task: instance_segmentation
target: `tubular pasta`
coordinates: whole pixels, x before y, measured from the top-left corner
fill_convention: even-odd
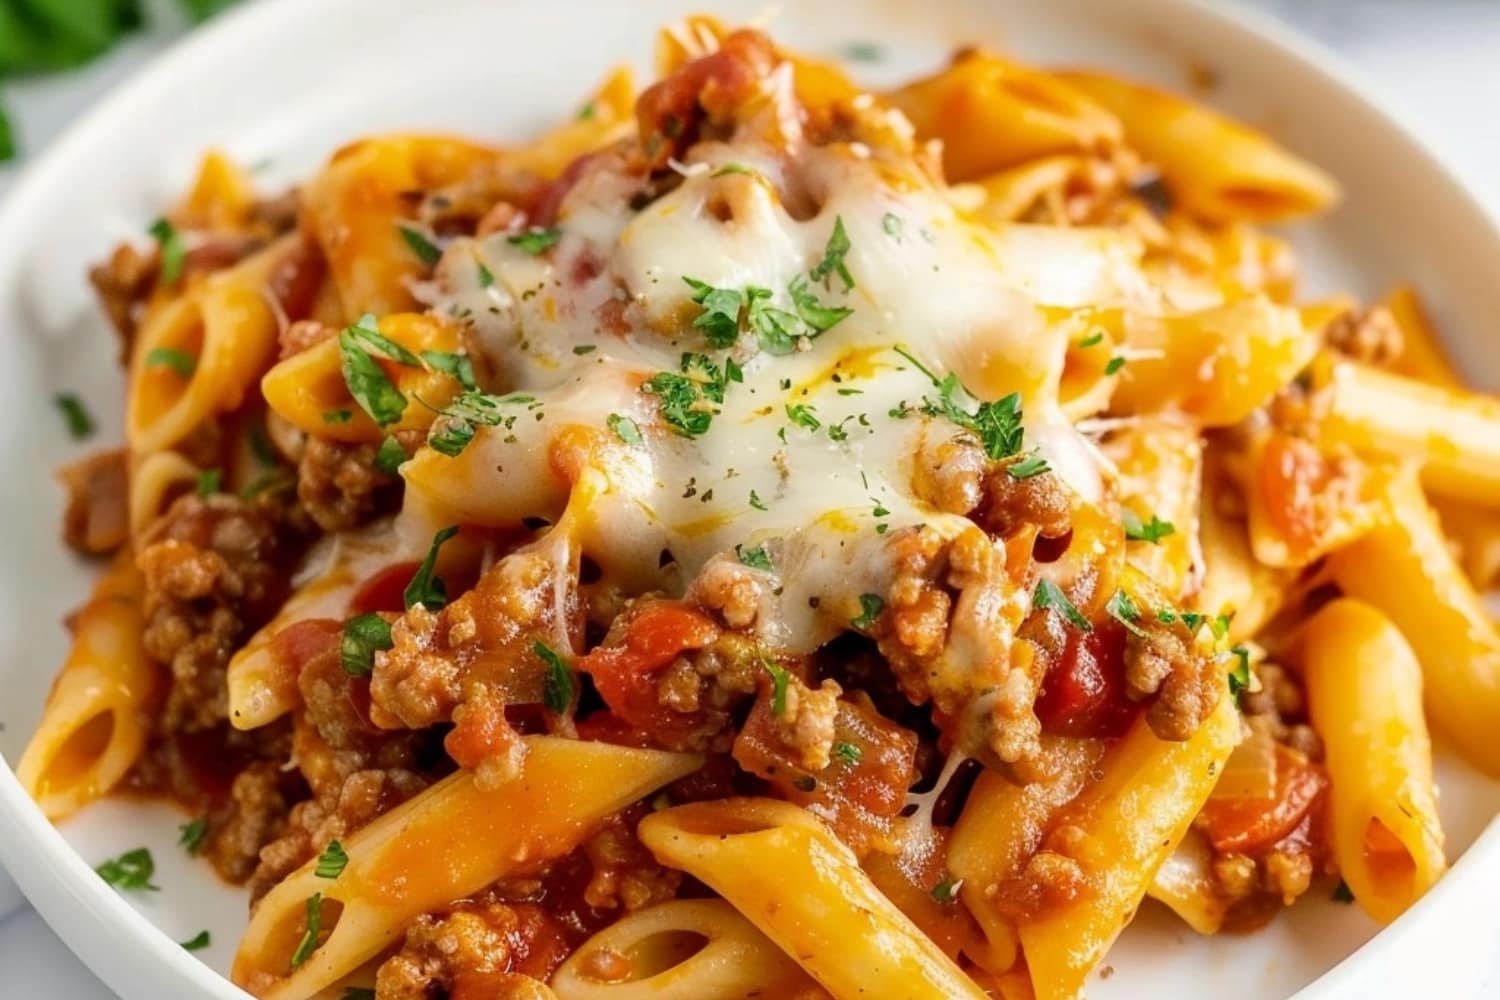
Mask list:
[[[1104,451],[1120,472],[1121,504],[1130,509],[1144,526],[1155,518],[1172,524],[1172,532],[1156,541],[1136,540],[1129,543],[1129,561],[1154,581],[1175,600],[1196,589],[1195,575],[1201,571],[1197,559],[1198,519],[1201,508],[1202,442],[1196,428],[1168,419],[1148,418],[1128,426],[1108,442]]]
[[[805,972],[729,904],[719,899],[679,899],[633,912],[591,937],[552,975],[551,985],[560,1000],[737,1000],[757,996],[810,1000],[827,996]],[[593,970],[609,962],[610,978],[599,978]],[[628,972],[612,965],[616,955],[628,964]]]
[[[140,538],[161,513],[165,511],[174,496],[192,489],[201,472],[198,467],[175,451],[159,451],[147,455],[137,463],[129,478],[129,494],[128,499],[130,535],[134,540]]]
[[[723,896],[817,980],[837,1000],[853,1000],[876,995],[894,1000],[922,1000],[934,996],[980,1000],[986,995],[872,885],[850,850],[808,812],[788,803],[765,799],[728,799],[680,806],[652,814],[640,823],[639,837],[662,863],[684,870]]]
[[[1081,831],[1082,839],[1066,844],[1066,850],[1083,868],[1092,891],[1075,901],[1044,909],[1037,917],[1019,924],[1019,938],[1038,1000],[1070,1000],[1081,995],[1085,979],[1135,912],[1155,873],[1185,835],[1189,824],[1211,793],[1217,775],[1240,736],[1240,720],[1233,700],[1226,693],[1213,713],[1195,735],[1183,743],[1169,743],[1157,739],[1140,719],[1101,763],[1102,779],[1088,786],[1057,820],[1055,829],[1064,826]]]
[[[204,156],[193,186],[175,214],[190,228],[210,230],[234,230],[243,226],[255,203],[255,191],[249,175],[222,152],[211,151]]]
[[[1438,385],[1430,385],[1351,361],[1334,365],[1326,430],[1331,438],[1368,452],[1420,459],[1423,465],[1423,480],[1434,492],[1495,506],[1500,505],[1500,400]]]
[[[1238,221],[1271,222],[1318,213],[1338,202],[1339,185],[1321,170],[1292,155],[1264,135],[1182,97],[1101,73],[1070,71],[1056,74],[1058,79],[1111,113],[1123,124],[1126,142],[1159,168],[1175,201],[1191,214],[1215,223]]]
[[[1123,129],[1115,116],[1053,74],[1031,69],[991,54],[975,52],[961,56],[950,67],[931,77],[908,84],[886,96],[912,121],[919,137],[942,139],[944,164],[949,179],[956,182],[974,179],[1041,156],[1060,153],[1105,151],[1120,144]]]
[[[1464,386],[1441,344],[1441,339],[1432,324],[1414,288],[1409,285],[1401,285],[1392,290],[1382,302],[1402,332],[1402,352],[1392,367],[1399,374],[1450,389],[1461,390]]]
[[[259,901],[233,964],[232,979],[265,1000],[301,1000],[316,995],[395,942],[409,920],[572,850],[609,815],[701,765],[698,757],[550,737],[530,736],[521,775],[492,788],[479,788],[471,772],[456,773],[368,824],[342,842],[350,861],[335,880],[317,877],[313,860],[284,880]],[[305,905],[315,892],[323,895],[325,935],[316,950],[293,971],[289,961],[306,927]]]
[[[213,415],[237,408],[273,358],[280,323],[270,301],[269,283],[275,270],[299,249],[299,238],[292,234],[231,268],[213,275],[151,313],[140,329],[132,358],[126,414],[126,435],[132,451],[142,454],[171,448]],[[193,360],[192,373],[185,377],[172,366],[150,363],[152,350],[167,349],[184,352]]]
[[[1195,932],[1206,935],[1218,933],[1226,916],[1227,906],[1217,890],[1217,884],[1212,872],[1213,853],[1212,846],[1202,834],[1190,829],[1177,847],[1156,872],[1146,895],[1169,907]]]
[[[71,650],[52,688],[42,718],[17,767],[17,778],[50,820],[61,819],[111,790],[137,761],[145,745],[150,703],[159,687],[156,669],[147,657],[140,640],[144,625],[140,576],[128,547],[99,581],[89,601],[77,615]]]
[[[1422,667],[1427,706],[1437,727],[1447,733],[1473,762],[1489,774],[1500,776],[1500,741],[1495,740],[1495,720],[1500,718],[1500,634],[1448,549],[1436,516],[1413,477],[1398,477],[1391,485],[1391,517],[1387,524],[1329,558],[1329,571],[1344,593],[1374,605],[1386,614],[1411,644]]]
[[[1344,880],[1361,906],[1383,924],[1394,919],[1434,884],[1446,867],[1433,783],[1431,747],[1422,707],[1422,673],[1407,641],[1385,615],[1359,600],[1339,599],[1325,606],[1305,624],[1300,643],[1311,718],[1324,743],[1331,782],[1330,803],[1332,849]]]

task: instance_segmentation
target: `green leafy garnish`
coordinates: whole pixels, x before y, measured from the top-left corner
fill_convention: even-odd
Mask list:
[[[740,174],[753,175],[755,172],[748,167],[737,162],[731,162],[723,165],[712,172],[711,177],[716,178],[733,174]]]
[[[399,442],[393,436],[387,436],[382,442],[375,456],[375,464],[378,470],[387,474],[395,475],[407,458],[406,452]]]
[[[179,839],[178,844],[190,855],[196,855],[201,848],[207,832],[207,817],[198,817],[187,823],[179,826]]]
[[[90,437],[94,429],[93,419],[79,398],[71,393],[59,393],[54,396],[54,402],[64,417],[70,436],[77,441]]]
[[[756,491],[752,489],[749,494],[748,502],[751,507],[757,510],[764,511],[768,511],[768,508],[764,501],[760,498]]]
[[[1083,615],[1060,588],[1050,580],[1043,578],[1038,583],[1033,596],[1033,607],[1039,609],[1055,609],[1071,624],[1082,632],[1091,632],[1093,627],[1091,622]]]
[[[435,564],[442,545],[457,535],[459,528],[455,525],[446,527],[436,532],[426,555],[403,593],[404,606],[409,609],[420,604],[429,611],[438,611],[447,604],[447,595],[443,581],[434,575]]]
[[[433,350],[423,350],[420,357],[433,370],[447,374],[455,379],[467,390],[478,390],[471,358],[467,355],[458,353]]]
[[[554,650],[539,640],[534,642],[533,651],[545,663],[547,670],[544,680],[544,691],[543,700],[546,707],[555,714],[563,714],[568,708],[573,698],[574,682],[572,673],[564,659]]]
[[[495,278],[493,274],[483,261],[476,260],[477,273],[480,287],[484,289],[489,289],[495,285]]]
[[[322,418],[325,424],[347,424],[353,417],[353,412],[347,409],[338,409],[340,410],[323,411]]]
[[[368,353],[410,367],[422,367],[422,361],[407,348],[385,336],[379,330],[378,321],[374,315],[367,313],[345,331]]]
[[[832,755],[850,766],[858,764],[862,757],[862,750],[860,746],[849,741],[837,740],[832,745]]]
[[[441,258],[443,251],[429,239],[426,234],[415,228],[405,225],[398,225],[398,229],[406,244],[422,263],[428,266],[435,265]]]
[[[1140,611],[1126,592],[1117,589],[1106,604],[1106,611],[1123,625],[1130,632],[1140,638],[1145,638],[1146,633],[1136,623],[1140,617]]]
[[[837,274],[844,284],[844,292],[851,291],[856,285],[846,266],[845,258],[851,247],[841,216],[836,216],[834,227],[826,244],[823,257],[820,261],[809,273],[811,280],[822,282],[827,290],[831,274]]]
[[[150,883],[154,872],[154,861],[148,848],[142,847],[127,852],[98,866],[95,871],[106,883],[118,889],[127,890],[159,891],[159,886]]]
[[[193,355],[183,350],[167,347],[157,347],[147,353],[144,364],[148,367],[166,367],[185,379],[191,377],[195,370],[196,360]]]
[[[1044,458],[1038,453],[1034,451],[1020,460],[1007,465],[1006,472],[1012,478],[1018,480],[1024,480],[1050,471],[1050,467]]]
[[[1088,348],[1096,345],[1102,342],[1104,338],[1104,332],[1101,330],[1095,330],[1092,334],[1080,340],[1077,345],[1080,348]]]
[[[340,645],[340,662],[344,671],[351,676],[368,676],[373,672],[374,654],[379,651],[386,651],[393,647],[391,624],[377,613],[367,613],[354,617],[345,623]]]
[[[659,397],[662,418],[673,431],[684,437],[697,437],[706,432],[711,424],[713,412],[703,407],[697,383],[681,374],[670,372],[660,372],[642,385],[643,391]]]
[[[741,545],[735,545],[735,552],[740,562],[749,567],[770,572],[775,569],[766,547],[762,544],[751,548],[746,548]]]
[[[761,655],[762,665],[767,671],[771,679],[773,693],[771,710],[774,716],[779,716],[785,713],[787,692],[789,681],[789,673],[763,653]]]
[[[222,478],[222,471],[216,467],[199,471],[195,481],[195,492],[199,496],[204,498],[220,491]]]
[[[476,426],[513,426],[517,415],[505,411],[504,407],[537,404],[535,397],[517,393],[500,397],[473,391],[464,391],[439,412],[446,419],[434,422],[429,435],[428,446],[449,457],[459,456],[476,435]]]
[[[508,237],[507,242],[528,254],[535,256],[541,255],[554,246],[560,239],[562,232],[559,228],[553,227],[546,228],[534,228],[522,233]]]
[[[329,842],[318,858],[314,873],[317,877],[327,879],[337,879],[343,872],[349,861],[349,857],[339,841],[335,839]]]
[[[1131,540],[1144,541],[1158,545],[1162,539],[1175,533],[1175,527],[1171,522],[1160,520],[1154,513],[1149,522],[1143,522],[1135,512],[1128,507],[1122,509],[1122,520],[1126,538]]]
[[[381,428],[399,421],[406,408],[406,398],[395,386],[385,372],[368,351],[366,346],[372,346],[384,353],[386,348],[380,342],[391,343],[373,328],[373,318],[366,316],[354,325],[346,328],[339,335],[342,374],[353,398]],[[418,360],[403,348],[392,344],[397,350],[406,354],[412,364],[419,364]]]
[[[621,441],[629,445],[638,446],[642,444],[643,440],[639,427],[634,420],[617,413],[610,413],[607,418],[607,425]]]
[[[180,234],[168,219],[161,217],[151,224],[148,231],[158,245],[160,253],[160,280],[167,285],[173,285],[182,277],[186,254],[186,246]]]
[[[934,900],[940,903],[950,904],[955,901],[963,880],[950,874],[932,888],[931,893]]]
[[[1023,428],[1019,393],[1012,393],[994,402],[978,402],[973,412],[968,411],[966,400],[973,398],[961,384],[953,372],[940,379],[901,345],[894,349],[929,379],[938,390],[938,399],[923,398],[922,412],[934,416],[941,416],[960,427],[969,430],[979,438],[989,458],[997,460],[1011,457],[1019,453],[1023,442]],[[1046,468],[1029,471],[1033,467],[1023,462],[1023,472],[1033,476]]]
[[[872,627],[876,619],[886,605],[881,597],[875,594],[867,593],[860,595],[861,614],[849,622],[854,629],[867,630]]]
[[[788,284],[788,291],[792,299],[798,316],[811,330],[810,336],[825,332],[853,313],[853,309],[846,307],[825,307],[809,287],[806,279],[800,276]]]
[[[903,232],[903,220],[893,213],[887,212],[882,216],[882,230],[889,236],[899,241]]]
[[[785,408],[786,415],[793,423],[812,431],[816,431],[822,426],[820,420],[814,415],[812,406],[798,403],[799,404],[787,404]]]
[[[702,330],[710,346],[717,348],[727,348],[734,344],[738,336],[740,312],[744,304],[744,295],[735,289],[716,288],[696,279],[684,275],[683,279],[693,290],[692,301],[702,306],[702,311],[692,324],[694,328]]]
[[[1110,358],[1104,369],[1104,375],[1114,375],[1124,367],[1126,363],[1126,358],[1117,355]]]
[[[195,951],[200,950],[209,946],[211,942],[211,936],[208,930],[204,929],[192,938],[184,942],[180,942],[180,946],[188,951]]]
[[[289,961],[291,969],[297,969],[316,949],[321,928],[321,907],[322,897],[320,892],[314,894],[307,900],[306,909],[306,929]]]
[[[1244,645],[1236,645],[1229,650],[1229,654],[1235,659],[1235,663],[1228,673],[1228,685],[1231,695],[1237,696],[1241,692],[1249,688],[1251,681],[1251,672],[1249,651]]]
[[[9,161],[16,156],[16,144],[13,126],[3,107],[0,107],[0,164]]]

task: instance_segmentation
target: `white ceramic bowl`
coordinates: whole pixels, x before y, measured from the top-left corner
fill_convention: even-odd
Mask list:
[[[367,131],[390,128],[457,129],[492,138],[521,137],[573,112],[586,89],[622,59],[644,66],[656,25],[703,6],[740,20],[759,14],[763,0],[547,0],[281,0],[250,5],[193,37],[99,107],[31,167],[0,211],[0,399],[10,417],[0,423],[5,513],[0,525],[0,753],[14,762],[34,726],[66,639],[59,619],[85,595],[91,570],[67,555],[57,540],[61,495],[48,470],[80,452],[52,411],[51,395],[64,389],[80,392],[104,426],[90,447],[118,439],[121,386],[112,339],[93,305],[83,272],[121,237],[141,238],[146,225],[187,181],[201,149],[220,145],[248,164],[268,159],[267,185],[302,176],[339,144]],[[1500,380],[1500,362],[1485,346],[1500,305],[1500,236],[1491,220],[1406,131],[1373,105],[1332,56],[1251,17],[1189,0],[881,0],[789,5],[774,24],[778,36],[811,52],[833,54],[856,42],[878,42],[887,54],[879,65],[855,67],[877,82],[935,66],[954,43],[980,40],[1040,61],[1100,65],[1183,89],[1206,67],[1218,81],[1208,99],[1275,134],[1340,177],[1348,196],[1339,212],[1298,235],[1313,291],[1341,288],[1369,295],[1405,278],[1422,289],[1465,368],[1493,388]],[[1500,826],[1482,833],[1500,805],[1500,788],[1449,758],[1440,763],[1443,816],[1456,866],[1426,899],[1383,934],[1355,908],[1307,899],[1256,936],[1201,939],[1149,905],[1108,958],[1113,974],[1090,990],[1093,997],[1266,999],[1298,993],[1301,998],[1497,995],[1494,947],[1500,932]],[[97,975],[127,999],[244,996],[221,978],[245,919],[245,898],[174,847],[181,816],[166,808],[107,801],[54,831],[26,798],[8,768],[0,766],[0,857],[44,917]],[[144,843],[155,849],[162,892],[122,898],[90,871],[100,860]],[[214,931],[212,948],[190,955],[176,944],[206,927]]]

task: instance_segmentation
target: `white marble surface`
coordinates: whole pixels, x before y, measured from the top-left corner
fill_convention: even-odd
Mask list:
[[[1493,96],[1500,92],[1500,3],[1489,0],[1263,0],[1260,5],[1336,50],[1357,67],[1391,108],[1468,182],[1496,214],[1500,214],[1500,117],[1493,109]],[[0,87],[19,132],[24,156],[35,155],[102,96],[178,38],[187,27],[170,0],[146,0],[154,24],[96,64],[69,75]],[[111,1000],[113,994],[90,974],[26,904],[12,882],[0,870],[0,1000],[52,996],[81,1000]],[[19,166],[0,167],[0,197],[6,192]]]

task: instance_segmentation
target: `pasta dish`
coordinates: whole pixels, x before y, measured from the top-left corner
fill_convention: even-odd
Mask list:
[[[17,773],[46,816],[59,821],[104,795],[153,795],[182,807],[181,847],[248,891],[250,914],[230,978],[264,1000],[1074,999],[1148,897],[1201,934],[1252,930],[1312,893],[1393,921],[1444,874],[1429,726],[1485,773],[1500,776],[1500,636],[1479,598],[1500,577],[1500,403],[1463,388],[1409,287],[1373,303],[1301,295],[1289,244],[1260,227],[1330,210],[1337,182],[1264,135],[1187,99],[1096,71],[1043,69],[972,48],[929,77],[879,92],[750,30],[696,16],[662,31],[648,87],[620,69],[555,129],[516,146],[409,132],[347,144],[293,191],[259,192],[254,170],[211,151],[182,201],[91,273],[129,372],[124,444],[64,468],[66,541],[101,562],[95,591],[69,621],[74,642]],[[127,841],[97,871],[121,892],[155,891],[151,850]],[[91,422],[78,399],[59,400],[81,437]]]

